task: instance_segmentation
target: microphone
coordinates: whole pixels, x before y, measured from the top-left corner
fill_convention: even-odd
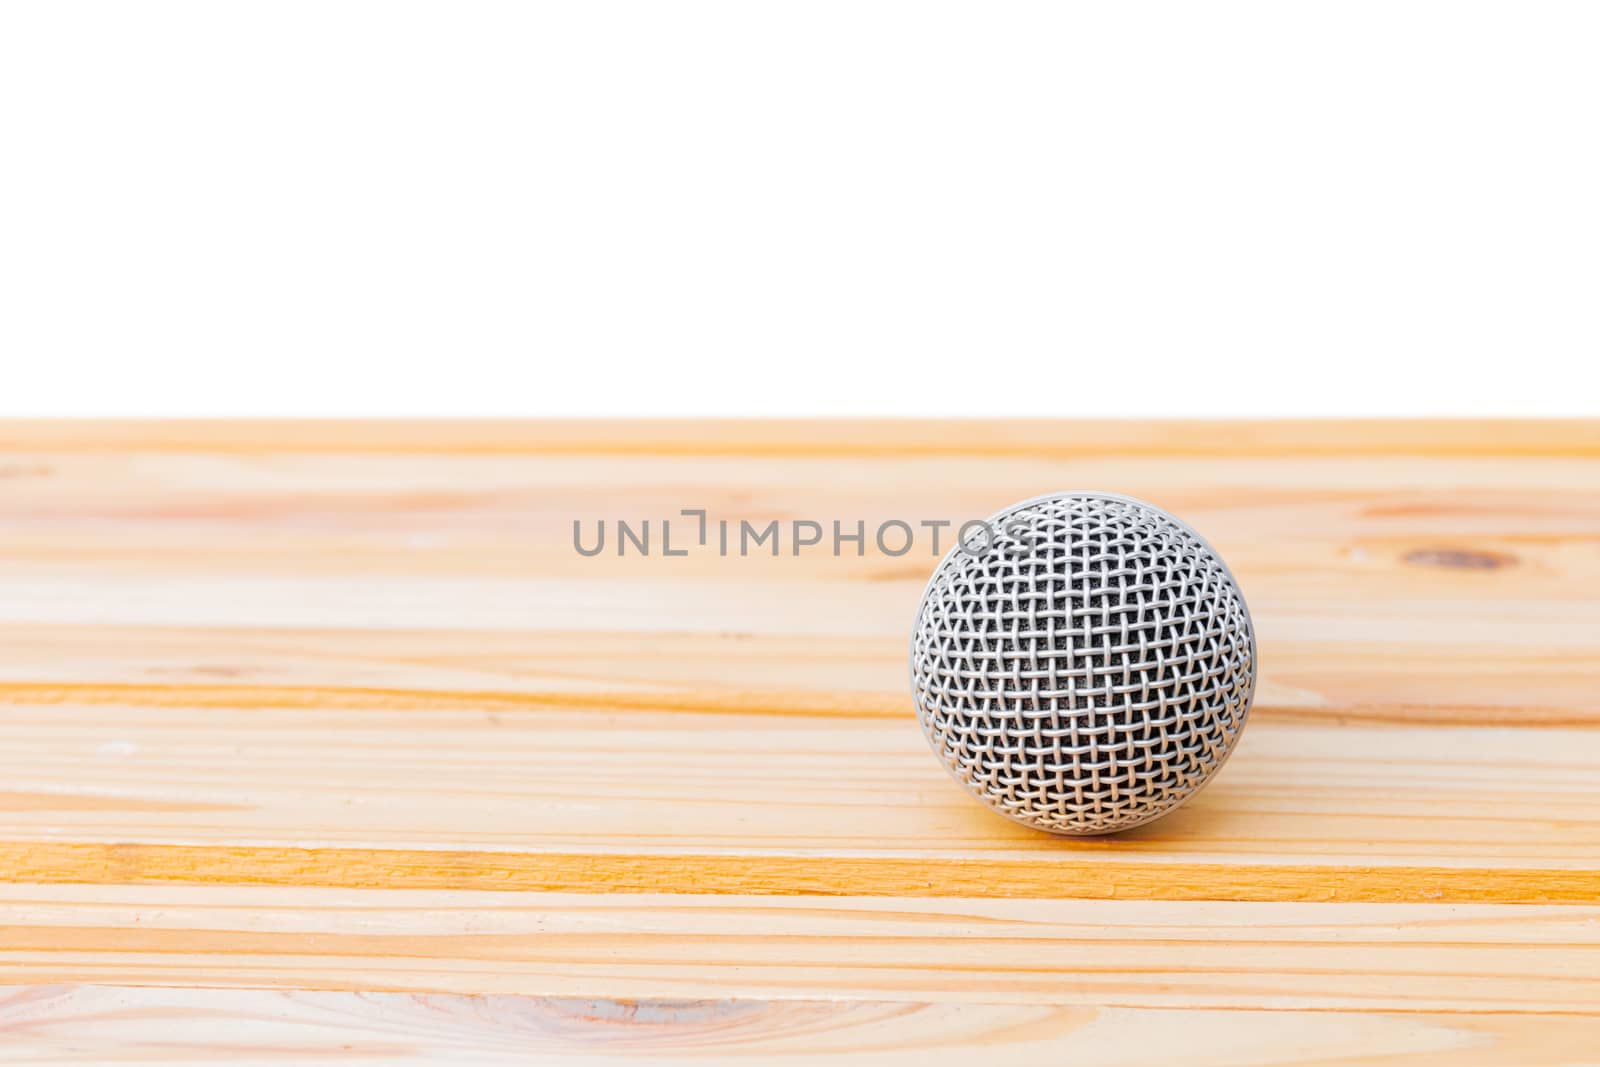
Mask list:
[[[1011,506],[987,520],[988,538],[963,537],[935,569],[918,608],[911,646],[911,683],[920,724],[938,758],[952,775],[989,808],[1026,825],[1062,835],[1099,835],[1143,825],[1173,810],[1202,787],[1227,760],[1245,724],[1254,694],[1257,652],[1250,614],[1238,583],[1216,551],[1186,523],[1148,503],[1115,494],[1085,491],[1045,495]]]

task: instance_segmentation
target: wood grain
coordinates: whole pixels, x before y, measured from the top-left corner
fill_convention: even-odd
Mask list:
[[[741,1065],[819,1061],[862,1067],[913,1057],[920,1064],[968,1067],[975,1056],[991,1054],[1020,1062],[1058,1062],[1064,1048],[1088,1063],[1117,1067],[1176,1062],[1201,1067],[1468,1065],[1483,1067],[1558,1067],[1589,1062],[1598,1037],[1592,1018],[1564,1015],[1272,1012],[825,1000],[627,1000],[588,998],[62,986],[36,986],[0,992],[0,1016],[11,1021],[0,1063],[60,1062],[67,1054],[81,1061],[248,1065],[292,1062],[503,1063],[619,1067],[645,1062],[708,1062]]]
[[[1108,901],[613,894],[597,883],[593,893],[573,894],[220,886],[5,886],[0,975],[11,981],[462,992],[670,999],[847,997],[898,1001],[1126,1006],[1234,1010],[1590,1012],[1600,984],[1600,904],[1547,906]]]
[[[470,422],[0,423],[0,983],[0,1061],[389,1059],[783,1061],[823,1052],[863,1063],[969,1060],[989,1049],[1073,1062],[1594,1064],[1600,1034],[1600,423]],[[579,557],[572,522],[661,520],[700,507],[714,520],[964,521],[1040,491],[1115,488],[1170,508],[1207,533],[1239,575],[1258,625],[1263,678],[1249,731],[1219,779],[1170,819],[1111,839],[1060,841],[996,818],[969,800],[928,755],[906,695],[905,641],[932,551],[792,554]]]

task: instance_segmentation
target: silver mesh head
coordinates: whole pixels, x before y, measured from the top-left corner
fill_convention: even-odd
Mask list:
[[[990,518],[990,539],[976,533],[946,556],[931,579],[919,609],[911,649],[912,684],[920,722],[936,754],[956,778],[988,806],[1027,825],[1063,834],[1099,834],[1139,826],[1171,810],[1200,788],[1227,758],[1240,735],[1253,697],[1256,661],[1253,628],[1240,588],[1217,553],[1186,524],[1150,504],[1111,494],[1078,492],[1033,498]]]

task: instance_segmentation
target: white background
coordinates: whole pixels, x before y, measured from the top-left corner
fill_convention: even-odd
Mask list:
[[[258,414],[776,413],[1039,414],[1592,413],[1600,409],[1600,5],[1589,3],[1105,3],[649,2],[643,3],[11,2],[0,8],[0,404],[7,413]]]

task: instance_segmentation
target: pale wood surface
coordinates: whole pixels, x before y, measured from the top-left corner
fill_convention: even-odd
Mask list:
[[[825,1052],[857,1063],[962,1062],[993,1054],[1087,1063],[1600,1064],[1600,423],[18,423],[0,423],[0,976],[0,1061],[318,1061],[353,1053],[381,1060],[796,1062]],[[716,519],[967,519],[1052,488],[1109,487],[1170,507],[1206,533],[1240,576],[1258,624],[1263,678],[1250,730],[1220,779],[1171,819],[1118,838],[1071,842],[1026,831],[972,804],[926,752],[906,695],[906,635],[931,556],[849,556],[578,558],[571,520],[658,518],[702,506]]]

